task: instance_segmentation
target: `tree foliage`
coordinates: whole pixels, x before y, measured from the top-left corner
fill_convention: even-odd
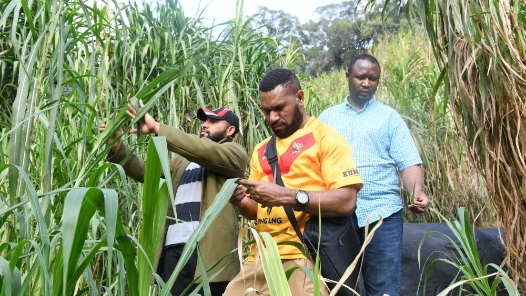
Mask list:
[[[300,27],[300,22],[298,17],[292,15],[281,10],[271,10],[266,7],[259,6],[257,12],[258,16],[256,19],[258,25],[266,28],[269,35],[279,40],[284,44],[291,44],[291,41],[298,40],[299,36],[298,31]]]
[[[322,73],[344,68],[354,55],[365,51],[373,46],[380,36],[387,34],[395,34],[400,26],[401,16],[399,12],[404,8],[394,2],[386,7],[386,11],[382,11],[383,7],[377,4],[367,8],[359,1],[353,0],[319,7],[316,11],[317,20],[311,20],[300,25],[297,18],[280,10],[270,10],[264,7],[259,7],[260,16],[256,19],[259,26],[263,26],[268,29],[268,33],[282,42],[290,44],[294,41],[294,45],[305,58],[305,63],[302,70],[307,75],[316,76]]]

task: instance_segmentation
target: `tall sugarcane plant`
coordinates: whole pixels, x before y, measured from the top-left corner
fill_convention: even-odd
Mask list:
[[[295,63],[298,55],[287,51],[277,42],[262,35],[259,29],[250,26],[251,19],[242,19],[242,0],[238,4],[238,17],[226,24],[218,37],[198,20],[186,17],[177,1],[171,0],[161,3],[99,5],[92,2],[56,0],[52,1],[0,0],[0,198],[0,293],[7,295],[135,295],[156,294],[162,289],[150,287],[151,276],[160,284],[153,269],[153,238],[162,226],[158,219],[167,204],[144,204],[144,195],[173,198],[171,187],[155,175],[145,186],[126,179],[121,166],[106,163],[105,159],[110,147],[104,143],[120,127],[126,131],[135,126],[125,114],[126,103],[143,100],[145,107],[140,112],[149,112],[163,122],[190,132],[196,132],[200,127],[195,113],[198,107],[229,107],[243,119],[241,142],[250,149],[270,133],[258,108],[257,83],[271,65],[289,66]],[[160,163],[166,162],[166,145],[157,143],[147,149],[148,137],[129,135],[125,132],[123,138],[140,156],[151,160],[152,172],[160,172],[154,160],[159,154]],[[98,125],[105,122],[110,126],[103,134],[99,134]],[[151,235],[140,235],[143,230]]]
[[[471,158],[485,179],[490,200],[497,210],[500,223],[505,227],[506,237],[506,266],[516,281],[526,282],[526,265],[523,260],[526,256],[526,147],[526,3],[522,0],[479,0],[473,1],[462,0],[458,1],[408,1],[408,12],[414,13],[425,27],[439,66],[443,72],[445,91],[450,100],[453,118]]]

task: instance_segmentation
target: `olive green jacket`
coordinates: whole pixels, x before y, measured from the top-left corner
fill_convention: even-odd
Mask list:
[[[170,160],[171,179],[174,190],[176,192],[186,168],[190,162],[194,162],[202,166],[202,192],[200,210],[200,220],[227,179],[244,176],[247,167],[248,157],[246,150],[239,144],[232,142],[232,138],[228,137],[218,143],[206,138],[188,134],[178,129],[161,124],[159,130],[159,136],[166,136],[168,150],[179,154]],[[199,243],[200,252],[205,266],[210,267],[224,255],[237,248],[238,222],[239,213],[237,209],[228,202]],[[129,157],[122,165],[127,175],[137,181],[143,182],[145,162],[131,151],[126,145],[122,144],[117,151],[107,159],[115,163],[119,163]],[[216,267],[208,272],[209,277],[227,264],[230,264],[211,282],[230,281],[238,274],[240,265],[235,252],[226,258]],[[155,269],[157,268],[158,262],[163,246],[168,223],[167,218],[162,238],[158,238],[160,242],[155,260]],[[173,213],[173,207],[169,204],[167,216],[171,217]],[[195,275],[200,276],[199,265]]]

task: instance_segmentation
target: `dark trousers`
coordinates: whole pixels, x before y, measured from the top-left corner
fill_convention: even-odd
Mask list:
[[[190,284],[193,281],[197,264],[197,253],[195,250],[179,274],[174,284],[171,289],[171,296],[178,296],[189,295],[198,285],[192,285],[184,295],[183,292]],[[158,268],[158,273],[165,282],[167,282],[175,268],[181,256],[184,246],[183,244],[179,245],[173,246],[164,249],[161,256]],[[215,282],[209,284],[211,292],[211,296],[221,296],[225,290],[228,282]],[[203,289],[201,289],[199,294],[204,295]]]
[[[399,296],[401,288],[401,255],[403,231],[403,219],[402,210],[399,211],[383,219],[383,223],[376,231],[371,241],[366,247],[363,259],[363,264],[362,269],[365,289],[367,296],[380,296],[384,295]],[[365,227],[360,227],[357,231],[359,237],[363,245],[365,237]],[[371,230],[378,222],[373,222],[369,226]]]

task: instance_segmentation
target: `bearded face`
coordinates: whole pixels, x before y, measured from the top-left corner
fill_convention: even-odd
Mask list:
[[[202,128],[200,133],[200,137],[203,138],[208,138],[211,140],[215,142],[219,142],[225,138],[226,138],[227,134],[227,130],[213,132],[207,129]]]
[[[300,128],[302,124],[303,120],[303,116],[301,112],[300,108],[298,104],[296,104],[293,111],[293,116],[291,122],[287,123],[283,118],[273,123],[271,127],[277,137],[282,138],[287,138]]]

